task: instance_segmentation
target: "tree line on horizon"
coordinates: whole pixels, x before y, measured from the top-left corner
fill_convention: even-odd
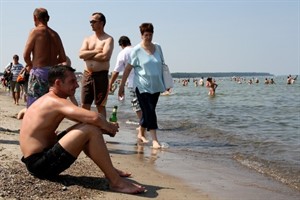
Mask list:
[[[253,77],[262,76],[274,76],[274,75],[269,73],[263,72],[213,72],[197,73],[179,72],[175,72],[177,73],[171,73],[173,78],[191,78],[208,77],[244,77],[249,76]]]

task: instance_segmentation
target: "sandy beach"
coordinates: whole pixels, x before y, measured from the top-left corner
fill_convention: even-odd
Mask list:
[[[0,172],[0,199],[101,199],[143,199],[147,198],[164,199],[201,199],[205,200],[210,198],[205,194],[200,192],[190,186],[179,179],[157,171],[151,161],[152,157],[148,158],[133,145],[129,147],[127,142],[120,142],[117,134],[116,138],[105,137],[109,151],[110,151],[112,160],[115,166],[120,169],[132,172],[132,177],[130,179],[143,185],[147,188],[147,193],[136,195],[131,195],[116,193],[109,191],[107,182],[103,176],[102,172],[98,170],[94,163],[82,153],[73,166],[61,174],[61,180],[54,182],[35,178],[28,174],[23,164],[20,160],[22,155],[18,143],[19,130],[21,121],[16,119],[18,111],[25,107],[25,103],[21,100],[22,103],[18,106],[14,105],[10,96],[2,89],[0,89],[0,111],[1,115],[0,122],[0,157],[1,161]],[[58,129],[62,130],[74,123],[66,119]],[[118,134],[129,134],[127,130],[122,129]]]
[[[82,153],[74,164],[69,169],[62,173],[57,181],[40,180],[31,176],[26,170],[20,159],[22,155],[19,146],[18,138],[21,121],[16,119],[17,114],[25,105],[22,100],[19,106],[14,105],[12,99],[7,92],[0,88],[0,158],[1,162],[0,169],[0,199],[109,199],[113,200],[138,199],[170,199],[209,200],[227,200],[231,199],[256,200],[272,199],[277,200],[294,200],[299,199],[300,193],[283,184],[232,161],[230,158],[220,157],[214,157],[209,154],[203,154],[195,160],[189,152],[177,152],[171,148],[160,150],[152,150],[149,145],[140,146],[136,144],[136,125],[125,123],[126,116],[120,117],[120,132],[113,138],[105,136],[110,154],[115,167],[123,170],[132,172],[131,180],[147,187],[147,193],[136,195],[130,195],[111,192],[108,188],[108,184],[103,174],[90,159]],[[65,119],[58,130],[63,130],[75,123]]]

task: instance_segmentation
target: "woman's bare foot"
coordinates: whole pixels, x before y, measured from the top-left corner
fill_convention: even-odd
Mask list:
[[[122,178],[120,178],[118,182],[115,184],[110,184],[110,189],[113,191],[122,193],[133,194],[137,194],[142,193],[146,191],[145,187],[142,186],[134,183],[130,182],[129,181]]]
[[[147,143],[150,141],[148,140],[143,136],[138,135],[137,137],[139,141],[141,141],[143,143]]]
[[[132,173],[128,172],[125,172],[116,168],[115,169],[121,178],[122,177],[130,177]]]
[[[161,147],[161,145],[157,142],[159,141],[153,141],[152,144],[152,148],[156,149],[160,149]]]
[[[145,134],[145,129],[144,129],[140,126],[137,128],[136,129],[138,133],[137,137],[139,142],[146,143],[150,142],[146,139]]]

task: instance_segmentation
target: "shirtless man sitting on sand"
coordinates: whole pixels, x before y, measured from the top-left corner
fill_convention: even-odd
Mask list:
[[[95,34],[92,35],[84,39],[82,46],[79,53],[79,57],[85,61],[85,68],[82,79],[81,99],[82,107],[86,109],[90,110],[93,100],[99,113],[100,113],[106,117],[106,110],[105,108],[108,95],[108,86],[109,82],[108,77],[108,72],[110,65],[110,59],[113,51],[114,43],[113,39],[111,36],[104,32],[104,27],[106,23],[106,17],[101,13],[97,12],[92,14],[90,18],[90,23]]]
[[[79,88],[73,68],[61,65],[61,66],[50,67],[49,72],[49,92],[38,99],[27,109],[22,122],[20,130],[20,147],[23,154],[22,160],[30,173],[37,177],[42,178],[50,179],[58,175],[72,164],[77,158],[81,151],[91,158],[94,162],[104,173],[109,182],[111,191],[134,194],[144,192],[145,188],[137,184],[130,182],[122,177],[130,176],[130,174],[114,168],[112,163],[106,146],[104,142],[103,135],[104,132],[113,137],[119,129],[118,124],[108,122],[101,114],[78,107],[68,100],[67,97],[74,95],[76,88]],[[56,130],[64,118],[79,122],[57,135]]]

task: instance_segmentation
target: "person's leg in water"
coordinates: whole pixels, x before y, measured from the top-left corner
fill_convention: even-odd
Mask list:
[[[148,143],[149,141],[149,139],[148,141],[145,135],[146,131],[146,129],[139,125],[138,129],[137,127],[138,133],[137,138],[143,143]],[[137,115],[139,119],[140,121],[142,117],[142,112],[143,111],[139,110],[137,111],[136,112]]]
[[[137,98],[135,90],[132,88],[130,88],[130,93],[131,99],[132,97],[131,104],[133,109],[136,113],[137,116],[139,120],[139,122],[142,118],[142,111],[139,102],[138,98]],[[137,127],[136,129],[138,133],[137,136],[138,141],[144,143],[148,143],[149,141],[147,140],[145,135],[146,129],[139,125],[138,129]]]
[[[127,174],[121,171],[114,168],[110,158],[109,153],[103,139],[102,131],[97,127],[87,124],[77,124],[69,129],[67,134],[59,140],[60,145],[74,157],[78,157],[82,149],[86,155],[91,158],[94,162],[104,173],[108,180],[110,185],[110,189],[117,192],[128,193],[132,194],[144,192],[146,190],[143,186],[130,182],[125,179],[121,177],[122,173]]]
[[[156,93],[152,94],[148,93],[139,93],[139,91],[136,87],[136,92],[140,105],[142,112],[142,117],[140,121],[140,131],[138,136],[143,136],[142,131],[147,129],[150,133],[152,138],[152,142],[153,148],[161,148],[161,147],[158,141],[156,133],[156,129],[158,129],[157,122],[157,118],[155,110],[159,97],[160,93]]]

